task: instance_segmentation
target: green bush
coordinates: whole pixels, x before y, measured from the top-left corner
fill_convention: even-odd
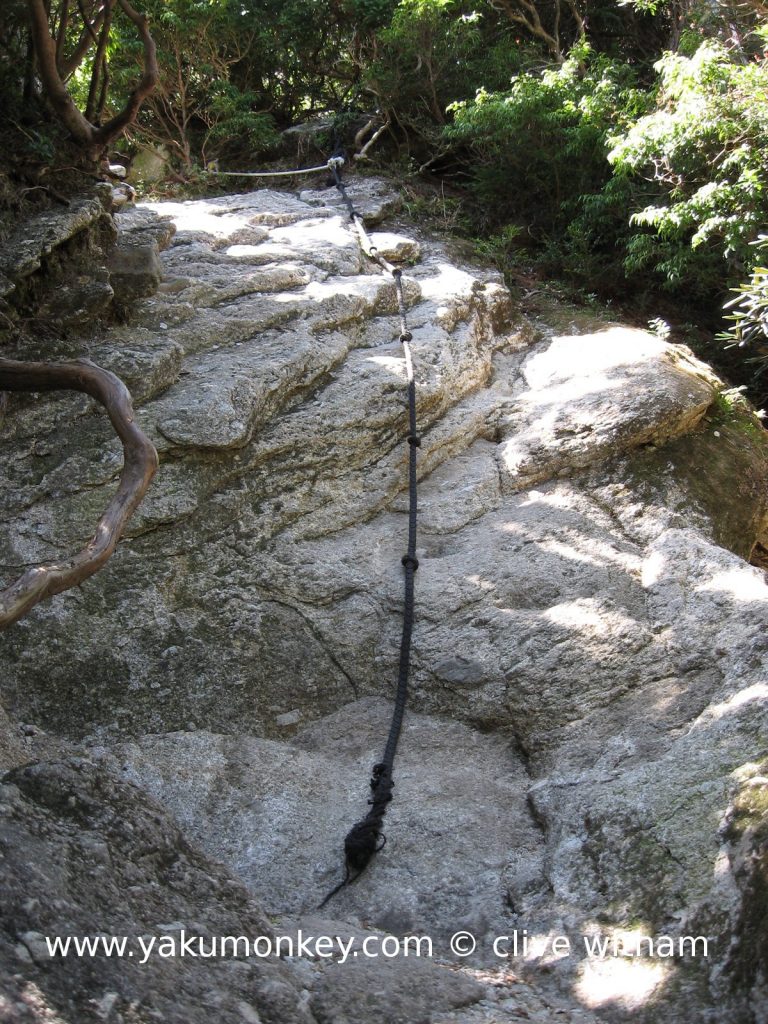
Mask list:
[[[746,349],[748,353],[747,362],[754,367],[754,378],[762,377],[768,370],[768,267],[758,264],[752,270],[749,281],[733,289],[736,294],[735,298],[726,303],[725,308],[731,311],[725,316],[730,325],[727,331],[721,337],[729,348],[737,347]],[[760,235],[755,247],[759,256],[768,251],[768,236]]]
[[[497,88],[507,81],[519,60],[519,48],[511,37],[508,27],[478,11],[477,5],[465,0],[399,0],[388,23],[380,28],[363,58],[360,83],[361,95],[372,94],[396,130],[418,149],[420,141],[426,140],[438,150],[441,145],[440,132],[448,119],[446,111],[450,104],[474,95],[480,81],[490,88]]]
[[[744,62],[715,40],[707,40],[690,57],[667,52],[656,65],[660,81],[654,110],[613,135],[608,158],[618,174],[635,181],[636,193],[631,223],[635,230],[627,243],[625,266],[629,276],[643,271],[657,274],[666,287],[705,299],[722,292],[728,276],[748,270],[755,256],[749,245],[768,218],[768,168],[764,157],[768,146],[768,63],[761,61]]]
[[[201,145],[201,154],[206,163],[211,158],[225,157],[251,159],[254,154],[267,153],[279,144],[280,137],[270,116],[257,111],[258,97],[250,91],[242,91],[227,80],[215,80],[210,89],[205,117],[205,130]]]
[[[454,123],[445,131],[449,139],[464,144],[472,153],[472,189],[484,210],[488,225],[515,224],[534,242],[564,240],[570,224],[583,213],[583,197],[601,192],[612,175],[607,159],[607,135],[643,108],[644,96],[636,86],[634,71],[623,62],[593,53],[584,41],[574,48],[565,63],[539,73],[528,71],[514,75],[510,90],[494,93],[481,89],[473,99],[453,105]]]
[[[695,47],[686,35],[692,54],[666,53],[655,65],[656,80],[642,88],[640,70],[593,50],[584,41],[573,48],[565,63],[539,72],[519,71],[505,92],[479,91],[474,99],[453,104],[454,121],[444,133],[471,153],[472,191],[478,203],[477,231],[490,238],[486,245],[501,261],[514,259],[523,247],[544,273],[565,276],[586,290],[621,295],[630,286],[635,297],[664,289],[714,322],[727,287],[753,268],[756,253],[750,244],[768,221],[768,61],[747,57],[712,38]]]

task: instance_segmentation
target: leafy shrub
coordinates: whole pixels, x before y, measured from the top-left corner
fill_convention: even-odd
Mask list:
[[[201,153],[206,163],[211,157],[227,156],[249,159],[255,154],[268,152],[279,144],[280,137],[270,116],[257,110],[258,98],[253,92],[240,90],[229,81],[220,80],[213,83],[204,115],[205,131],[201,145]]]
[[[392,123],[405,132],[439,145],[441,127],[447,122],[446,109],[451,103],[473,95],[480,80],[490,88],[502,86],[515,66],[518,49],[507,27],[477,10],[477,5],[463,0],[401,0],[394,8],[390,21],[378,31],[370,47],[370,63],[364,63],[361,72],[361,90],[375,96],[382,111],[388,114]]]
[[[731,327],[720,337],[731,347],[748,348],[751,353],[747,360],[755,367],[755,377],[760,377],[768,371],[768,267],[758,264],[751,272],[750,280],[733,289],[737,296],[726,304],[725,308],[732,311],[725,317]],[[761,235],[756,246],[759,254],[768,251],[768,236]]]
[[[572,221],[582,212],[582,197],[599,193],[610,179],[611,169],[607,162],[607,134],[643,108],[643,94],[636,88],[633,70],[624,63],[594,53],[584,41],[574,48],[565,63],[539,73],[527,70],[514,76],[510,90],[494,93],[481,89],[473,99],[453,105],[454,123],[445,132],[450,139],[465,144],[472,152],[472,189],[486,210],[489,224],[514,223],[537,241],[563,237]]]
[[[628,241],[625,262],[628,273],[655,272],[668,287],[705,297],[722,291],[727,274],[748,269],[754,257],[749,245],[768,218],[768,168],[764,157],[768,143],[768,63],[763,61],[739,62],[717,40],[707,40],[690,57],[667,52],[656,65],[660,80],[655,109],[612,136],[609,157],[617,172],[638,182],[635,209],[630,223],[638,229]],[[643,182],[647,191],[642,206]]]

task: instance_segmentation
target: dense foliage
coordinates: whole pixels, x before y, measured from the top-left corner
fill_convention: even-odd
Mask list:
[[[143,0],[157,51],[159,81],[119,143],[126,158],[144,147],[161,147],[174,180],[190,180],[212,160],[242,166],[280,157],[281,129],[322,116],[330,128],[314,138],[319,151],[340,141],[358,149],[383,127],[369,155],[403,173],[432,175],[463,199],[463,224],[514,277],[515,267],[570,282],[576,289],[634,303],[637,310],[656,308],[726,334],[725,344],[742,345],[744,380],[766,363],[766,272],[758,265],[768,217],[768,9],[764,0],[588,0],[237,0]],[[50,24],[70,95],[96,126],[119,110],[142,67],[142,42],[117,0],[50,0]],[[43,105],[25,13],[34,0],[6,0],[0,36],[0,87],[4,95],[2,127],[17,161],[50,165],[61,150],[62,129]],[[104,46],[82,46],[85,10]]]

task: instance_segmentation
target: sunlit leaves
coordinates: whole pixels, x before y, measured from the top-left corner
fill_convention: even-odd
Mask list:
[[[715,246],[726,260],[736,259],[748,263],[752,257],[748,245],[768,216],[768,172],[765,155],[768,145],[768,64],[738,60],[720,43],[711,39],[703,44],[692,57],[668,53],[657,64],[659,84],[656,109],[613,136],[608,157],[619,173],[641,175],[656,186],[660,200],[633,214],[632,224],[653,229],[661,239],[674,240],[695,250],[705,245]],[[660,257],[656,268],[666,273],[670,262]]]
[[[768,354],[765,349],[768,344],[768,268],[759,262],[753,269],[749,280],[733,290],[737,295],[727,303],[725,308],[730,311],[725,319],[731,324],[724,338],[731,346],[759,346],[758,360],[762,371],[768,370]],[[768,236],[762,235],[758,238],[756,247],[758,259],[768,253]]]

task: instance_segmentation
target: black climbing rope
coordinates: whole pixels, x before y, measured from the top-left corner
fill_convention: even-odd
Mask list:
[[[362,873],[372,858],[384,845],[383,822],[388,803],[392,800],[393,778],[393,765],[406,707],[412,634],[414,621],[414,576],[419,564],[416,554],[417,516],[417,474],[416,449],[421,445],[417,431],[415,386],[411,348],[412,335],[408,328],[406,304],[402,280],[402,271],[391,264],[380,254],[368,235],[361,215],[355,209],[342,180],[340,170],[344,162],[342,157],[332,157],[328,164],[333,174],[335,183],[357,232],[364,253],[392,276],[395,284],[400,322],[400,341],[404,351],[407,383],[409,432],[407,438],[409,449],[409,512],[407,552],[402,559],[404,570],[404,610],[395,705],[382,760],[374,765],[370,782],[371,793],[369,813],[351,828],[344,841],[345,857],[345,877],[325,898],[317,909],[322,907],[346,885]]]

